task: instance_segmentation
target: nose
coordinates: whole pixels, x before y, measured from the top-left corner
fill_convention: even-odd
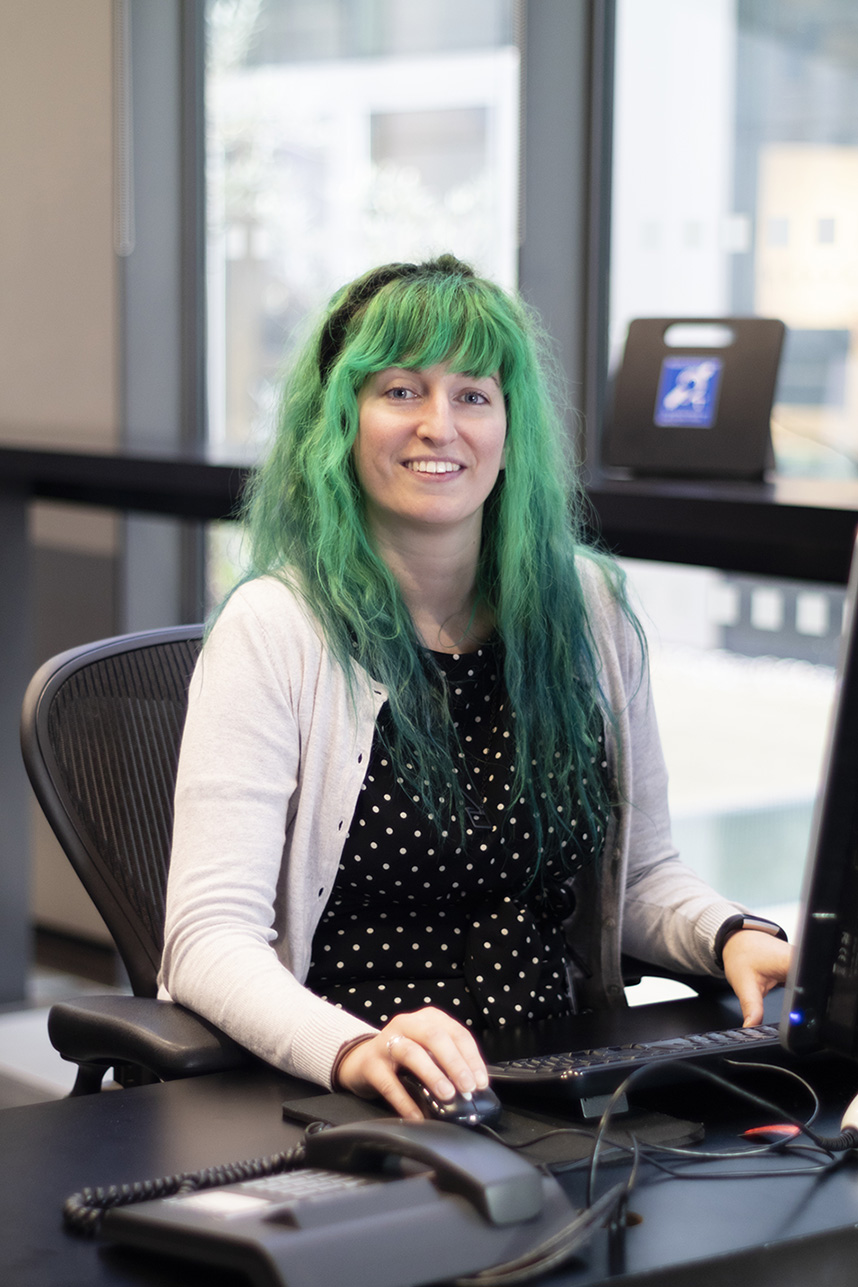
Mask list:
[[[457,432],[455,421],[454,407],[445,392],[440,390],[426,401],[418,431],[419,437],[436,444],[445,444],[455,439]]]

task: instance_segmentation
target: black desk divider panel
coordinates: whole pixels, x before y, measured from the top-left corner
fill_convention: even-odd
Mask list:
[[[771,462],[770,416],[785,329],[780,320],[749,317],[635,319],[630,324],[623,357],[615,382],[613,405],[603,436],[603,464],[653,476],[760,479]]]

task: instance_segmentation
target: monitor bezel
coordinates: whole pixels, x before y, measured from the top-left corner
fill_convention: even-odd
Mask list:
[[[858,795],[858,537],[856,533],[846,599],[834,701],[829,721],[820,788],[816,799],[802,891],[797,936],[786,987],[779,1034],[782,1045],[797,1055],[827,1049],[858,1058]]]

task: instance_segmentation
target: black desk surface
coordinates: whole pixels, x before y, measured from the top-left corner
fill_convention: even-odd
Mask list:
[[[236,1279],[75,1239],[61,1229],[62,1200],[86,1186],[130,1182],[277,1151],[297,1139],[298,1129],[281,1122],[280,1101],[317,1091],[271,1070],[259,1069],[0,1111],[0,1156],[4,1170],[0,1190],[0,1282],[9,1287],[116,1287],[120,1284],[225,1287]],[[605,1281],[661,1287],[711,1287],[737,1281],[753,1282],[754,1287],[854,1283],[858,1251],[858,1163],[848,1161],[827,1176],[777,1176],[787,1159],[762,1158],[763,1178],[665,1180],[647,1165],[630,1207],[640,1220],[625,1233],[624,1246],[610,1246],[606,1232],[598,1233],[582,1259],[544,1281],[566,1287],[589,1287]],[[761,1122],[761,1114],[698,1083],[659,1092],[665,1111],[707,1120],[707,1147],[735,1148],[738,1130]],[[840,1114],[858,1086],[858,1069],[826,1061],[812,1066],[809,1075],[822,1094],[825,1109],[817,1129],[837,1134]],[[801,1099],[765,1077],[757,1089],[802,1112]],[[583,1202],[584,1175],[570,1170],[560,1178],[575,1204]],[[600,1192],[626,1174],[626,1167],[608,1165],[599,1173]],[[713,1169],[736,1172],[736,1163],[718,1162]]]

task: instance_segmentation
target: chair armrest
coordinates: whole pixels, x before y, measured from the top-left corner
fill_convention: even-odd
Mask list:
[[[48,1015],[48,1032],[52,1045],[67,1060],[83,1065],[112,1066],[116,1064],[137,1064],[164,1081],[232,1069],[255,1061],[252,1055],[207,1021],[176,1004],[151,998],[117,995],[86,997],[53,1005]]]

